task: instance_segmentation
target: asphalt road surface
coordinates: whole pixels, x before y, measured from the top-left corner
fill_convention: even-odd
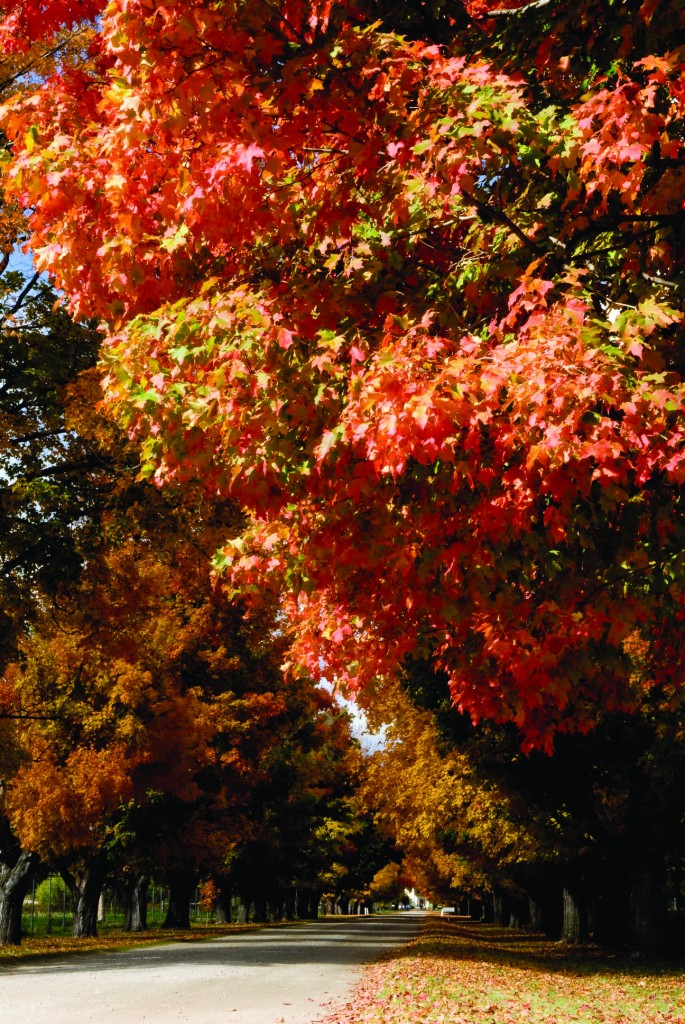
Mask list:
[[[200,943],[177,943],[102,954],[84,954],[0,967],[0,1023],[5,1024],[223,1024],[313,1024],[325,1017],[333,1005],[348,998],[366,963],[410,940],[419,931],[424,915],[417,911],[388,916],[319,921],[226,936]]]

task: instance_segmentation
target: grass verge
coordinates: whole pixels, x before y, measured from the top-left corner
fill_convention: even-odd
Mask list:
[[[685,974],[682,961],[670,963],[641,960],[589,948],[577,949],[557,944],[538,936],[485,925],[429,918],[423,933],[403,950],[368,968],[352,999],[325,1019],[325,1024],[492,1024],[685,1024]]]
[[[96,938],[74,938],[70,936],[56,936],[24,937],[20,946],[0,946],[0,965],[23,959],[74,953],[93,952],[132,948],[137,946],[181,941],[186,942],[201,941],[233,933],[253,930],[269,926],[255,924],[241,925],[224,925],[194,926],[189,930],[156,928],[145,932],[137,933],[127,932],[120,928],[103,928]]]

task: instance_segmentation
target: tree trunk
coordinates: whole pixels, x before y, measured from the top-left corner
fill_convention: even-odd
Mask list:
[[[136,872],[128,879],[125,890],[126,907],[124,925],[124,930],[132,932],[142,932],[147,930],[147,910],[149,877],[145,874]]]
[[[261,893],[254,898],[254,921],[260,923],[267,923],[268,919],[267,908],[267,901],[264,894]]]
[[[535,932],[544,932],[544,909],[541,901],[529,895],[529,917],[531,930]]]
[[[626,872],[622,870],[619,864],[614,862],[611,870],[598,879],[597,890],[590,921],[590,933],[594,941],[603,947],[625,948],[631,933],[629,906],[631,889],[630,880]]]
[[[495,924],[501,926],[505,926],[509,924],[510,908],[510,900],[506,893],[500,891],[493,893],[493,919]]]
[[[483,900],[478,896],[470,898],[469,905],[469,916],[471,921],[478,922],[482,921],[484,913]]]
[[[283,920],[285,916],[284,907],[285,901],[285,897],[282,890],[278,890],[272,897],[269,902],[269,920],[273,922],[279,922]]]
[[[165,928],[190,929],[190,906],[196,884],[194,875],[187,873],[179,873],[169,877],[169,902],[167,914],[163,926]]]
[[[287,920],[294,920],[297,915],[297,892],[293,889],[288,889],[284,895],[282,910],[283,917]]]
[[[563,919],[561,937],[561,941],[571,944],[577,944],[583,942],[587,939],[587,915],[586,908],[580,898],[578,893],[565,887],[562,892],[563,904]]]
[[[319,906],[321,899],[321,894],[319,890],[301,889],[298,892],[298,900],[297,911],[299,919],[312,920],[318,918]]]
[[[62,868],[61,875],[72,895],[73,915],[72,933],[74,937],[97,937],[97,925],[99,900],[106,876],[106,868],[104,858],[94,857],[72,872]]]
[[[217,883],[217,901],[216,905],[217,923],[222,924],[227,924],[231,923],[231,913],[232,891],[228,882],[219,880]]]
[[[508,927],[514,929],[522,929],[528,926],[530,921],[529,910],[529,899],[520,896],[512,897],[510,902],[509,913]]]
[[[531,930],[544,933],[549,937],[559,938],[562,929],[563,913],[561,891],[558,885],[551,886],[541,885],[529,894],[529,922]]]
[[[0,945],[19,945],[21,941],[21,929],[23,902],[31,883],[39,859],[36,854],[22,850],[14,840],[14,852],[3,847],[0,851],[0,887]]]
[[[481,921],[484,923],[494,923],[494,897],[488,893],[483,895],[482,900],[482,914]]]
[[[665,917],[663,890],[663,882],[660,871],[648,868],[634,878],[629,902],[631,943],[637,951],[644,953],[653,953],[657,949]]]

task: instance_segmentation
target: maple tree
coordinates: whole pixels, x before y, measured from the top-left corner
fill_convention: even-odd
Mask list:
[[[212,587],[208,571],[209,551],[187,537],[182,547],[176,538],[171,560],[147,538],[107,546],[88,562],[70,607],[36,622],[21,644],[21,661],[7,669],[3,683],[16,694],[21,759],[7,782],[6,818],[22,848],[59,869],[74,894],[74,935],[95,935],[98,897],[107,873],[125,868],[141,928],[147,878],[153,871],[171,887],[166,927],[189,927],[188,905],[199,875],[220,872],[240,848],[254,891],[272,903],[296,879],[311,883],[330,846],[319,833],[323,821],[341,816],[335,805],[349,789],[350,735],[346,717],[334,712],[334,699],[305,680],[285,681],[280,666],[284,648],[265,614],[247,623],[240,610]],[[41,711],[21,716],[23,706]]]
[[[106,401],[140,445],[147,473],[159,482],[198,476],[215,496],[231,495],[252,514],[248,525],[216,558],[231,587],[259,595],[278,590],[295,638],[293,662],[358,689],[417,651],[447,673],[455,704],[473,717],[516,722],[527,746],[551,748],[554,732],[593,727],[598,707],[631,709],[636,703],[627,638],[639,630],[650,644],[648,686],[680,687],[683,620],[681,491],[685,465],[679,421],[683,405],[681,287],[683,53],[672,42],[685,17],[679,1],[418,4],[289,0],[225,4],[123,0],[108,5],[7,0],[3,45],[17,48],[98,15],[88,68],[61,68],[40,89],[4,107],[3,123],[15,149],[7,180],[27,209],[32,248],[78,312],[105,320]]]
[[[398,682],[386,687],[382,700],[376,696],[370,714],[373,724],[385,723],[385,745],[367,759],[361,793],[404,854],[408,865],[419,878],[419,890],[433,898],[451,902],[455,892],[486,895],[512,888],[512,871],[530,865],[539,873],[546,856],[550,856],[552,846],[546,833],[547,818],[517,793],[514,787],[483,764],[488,747],[479,736],[476,742],[455,744],[442,735],[431,712],[413,705]]]
[[[348,789],[349,733],[329,694],[314,690],[309,679],[284,680],[281,667],[287,645],[267,606],[246,621],[242,607],[214,588],[209,573],[211,552],[241,517],[231,503],[209,507],[195,487],[163,492],[137,479],[136,452],[97,412],[98,382],[91,368],[98,340],[91,327],[77,327],[54,305],[55,294],[40,284],[21,320],[13,322],[0,358],[6,387],[2,398],[4,442],[14,455],[3,507],[6,529],[1,550],[7,570],[2,604],[11,614],[0,686],[2,804],[0,808],[0,943],[20,942],[22,900],[38,860],[61,870],[73,895],[75,934],[95,933],[98,896],[107,874],[125,880],[131,928],[144,928],[147,883],[151,874],[170,885],[170,921],[188,927],[188,891],[200,874],[220,873],[230,852],[242,843],[246,856],[263,860],[263,845],[285,846],[283,868],[316,891],[316,876],[332,845],[319,831],[323,809],[332,823],[337,816],[331,790]],[[277,816],[284,788],[275,767],[285,760],[299,780]]]
[[[179,685],[174,672],[174,635],[182,634],[184,624],[177,607],[163,611],[153,597],[165,580],[163,572],[139,551],[123,551],[109,556],[105,581],[94,587],[92,568],[81,583],[80,602],[53,627],[43,620],[22,643],[23,666],[10,668],[20,699],[42,707],[42,715],[17,720],[26,755],[8,785],[7,816],[23,847],[58,865],[74,894],[74,934],[94,934],[98,897],[106,873],[108,826],[121,805],[133,800],[145,803],[148,792],[159,788],[186,800],[197,795],[196,772],[208,757],[207,744],[212,731],[200,693]]]
[[[246,816],[245,831],[235,844],[222,870],[216,873],[219,886],[239,899],[239,918],[259,921],[317,917],[320,899],[330,873],[337,871],[346,854],[357,855],[359,838],[368,822],[361,819],[354,797],[359,751],[351,739],[349,715],[338,707],[329,693],[316,688],[289,685],[282,691],[285,701],[281,716],[272,723],[273,741],[254,765],[257,777]]]
[[[447,680],[442,677],[439,690],[426,666],[415,664],[402,680],[368,701],[371,724],[386,723],[386,745],[368,759],[362,793],[412,863],[419,866],[424,890],[452,904],[462,894],[478,897],[477,910],[500,925],[531,928],[571,943],[586,941],[650,952],[667,945],[666,909],[679,895],[685,835],[683,828],[683,789],[685,758],[682,709],[649,689],[633,714],[601,713],[591,734],[559,736],[553,756],[537,751],[523,755],[512,724],[474,726],[452,708]]]
[[[5,99],[25,88],[34,89],[38,81],[43,81],[61,67],[75,67],[86,62],[86,48],[92,36],[90,28],[82,23],[71,30],[56,31],[48,44],[39,38],[17,48],[15,38],[12,45],[6,48],[0,42],[0,98]],[[11,264],[11,255],[16,246],[24,241],[26,225],[24,212],[19,204],[3,195],[0,204],[0,275],[5,275]],[[10,151],[5,134],[0,134],[0,148],[5,154]],[[16,307],[10,315],[17,312],[21,306],[21,289],[18,289],[15,300]]]
[[[69,413],[64,397],[80,372],[96,362],[99,337],[91,324],[75,325],[59,302],[58,296],[39,273],[16,268],[30,262],[16,259],[16,250],[26,239],[26,216],[18,203],[5,195],[0,181],[0,448],[4,454],[0,512],[3,540],[0,555],[0,664],[12,657],[15,636],[35,608],[37,594],[57,598],[79,574],[78,538],[83,512],[91,509],[102,476],[104,452],[95,452],[69,429]],[[34,87],[61,68],[88,64],[85,49],[93,33],[84,25],[70,31],[58,32],[48,43],[38,40],[20,51],[0,51],[0,98]],[[10,145],[2,133],[0,148],[6,156]]]

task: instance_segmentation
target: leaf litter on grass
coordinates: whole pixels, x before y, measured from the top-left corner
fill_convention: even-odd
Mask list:
[[[29,936],[23,939],[21,945],[0,947],[0,966],[20,959],[39,958],[75,953],[112,951],[144,945],[164,944],[172,942],[197,942],[230,934],[237,931],[255,930],[263,925],[244,924],[198,926],[191,929],[153,929],[142,932],[127,932],[120,928],[105,928],[95,937],[86,937],[76,938],[71,936],[45,935],[38,937]]]
[[[431,917],[421,935],[401,952],[369,967],[350,1001],[325,1018],[323,1024],[516,1024],[685,1024],[685,976],[682,963],[648,963],[590,948],[574,949],[537,936],[481,924],[447,922]]]

